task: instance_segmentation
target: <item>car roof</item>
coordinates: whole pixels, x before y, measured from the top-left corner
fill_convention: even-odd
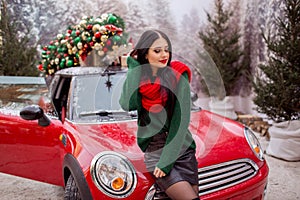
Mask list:
[[[114,73],[112,74],[119,73],[123,73],[127,71],[122,69],[118,70],[108,70],[108,68],[100,67],[87,67],[83,66],[85,67],[72,67],[63,69],[56,72],[55,74],[62,76],[78,76],[102,74],[109,73],[107,74]]]

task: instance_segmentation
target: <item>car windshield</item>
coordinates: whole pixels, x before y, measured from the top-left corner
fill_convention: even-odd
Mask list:
[[[71,109],[71,118],[76,122],[94,122],[114,120],[119,120],[132,119],[131,114],[122,110],[119,104],[119,99],[121,94],[122,88],[125,78],[125,73],[117,73],[113,74],[97,75],[81,76],[75,77],[74,84],[73,95],[71,98],[71,105],[73,105]]]

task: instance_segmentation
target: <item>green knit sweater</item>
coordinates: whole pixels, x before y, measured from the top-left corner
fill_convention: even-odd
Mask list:
[[[141,96],[138,89],[140,84],[141,68],[139,62],[131,57],[127,58],[128,69],[127,76],[123,86],[123,90],[119,102],[122,108],[127,111],[134,110],[138,110],[138,120],[137,143],[143,152],[146,150],[153,136],[162,132],[167,131],[168,133],[166,144],[163,149],[160,159],[156,166],[167,174],[170,172],[176,160],[183,151],[190,147],[195,149],[196,145],[188,128],[190,120],[191,99],[190,96],[190,87],[187,73],[183,73],[178,83],[176,91],[176,100],[174,108],[173,115],[171,120],[167,119],[167,114],[165,110],[158,113],[151,113],[149,112],[145,113],[145,109],[142,109]],[[141,125],[141,114],[147,114],[151,121],[150,123],[145,126]]]

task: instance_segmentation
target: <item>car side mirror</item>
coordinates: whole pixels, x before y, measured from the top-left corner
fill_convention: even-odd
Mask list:
[[[38,124],[41,126],[48,126],[50,123],[50,119],[44,114],[43,110],[40,106],[34,105],[31,105],[27,106],[20,111],[20,117],[26,120],[38,120]]]

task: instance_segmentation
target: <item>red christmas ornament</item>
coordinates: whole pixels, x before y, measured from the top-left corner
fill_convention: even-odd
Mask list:
[[[87,56],[87,54],[83,53],[80,55],[82,61],[86,61],[85,60]]]
[[[94,25],[89,24],[87,27],[88,30],[91,30],[93,26]]]
[[[111,46],[112,42],[110,39],[108,40],[107,40],[106,44],[107,46]]]
[[[43,65],[41,63],[39,66],[38,64],[38,69],[41,71],[43,71]]]
[[[94,42],[92,41],[88,44],[92,47],[94,46]]]
[[[109,24],[110,25],[105,25],[105,27],[108,31],[112,32],[116,32],[119,33],[123,32],[122,28],[119,28],[113,25]]]
[[[95,38],[100,38],[101,37],[101,33],[99,32],[97,32],[94,34]]]
[[[79,61],[75,56],[74,59],[74,63],[78,63]]]
[[[110,31],[113,32],[111,31],[116,31],[117,29],[117,27],[113,25],[105,25],[105,28]]]
[[[79,36],[81,32],[78,30],[76,30],[76,35]]]

